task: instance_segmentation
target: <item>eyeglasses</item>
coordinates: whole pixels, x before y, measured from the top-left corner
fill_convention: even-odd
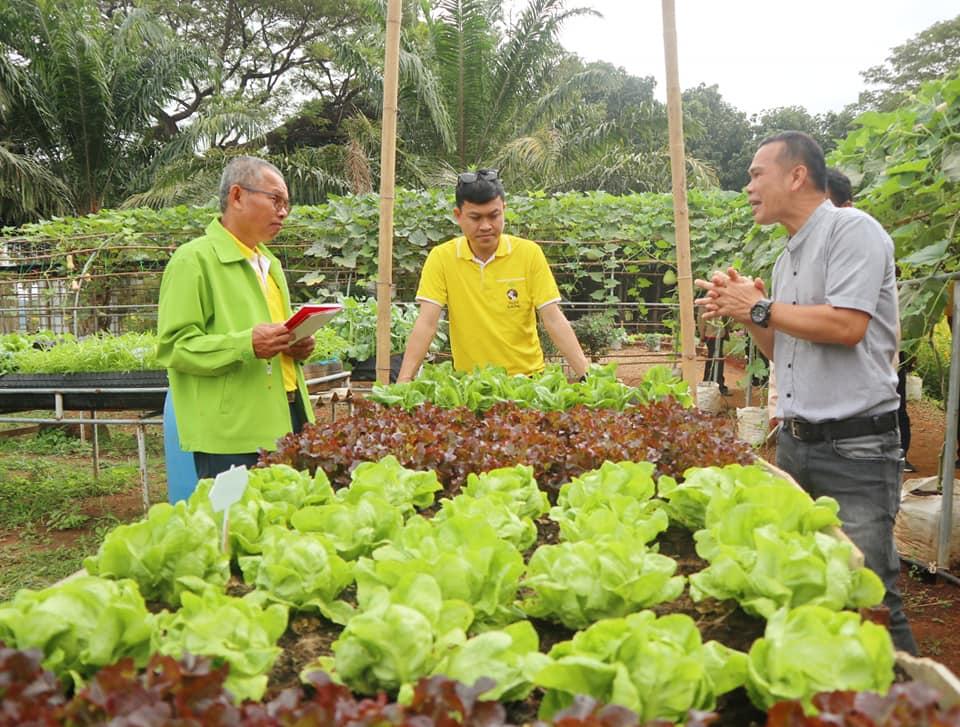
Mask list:
[[[243,185],[236,185],[249,192],[262,194],[268,197],[270,197],[274,207],[277,212],[289,212],[290,208],[290,201],[279,194],[255,188],[248,187]]]
[[[483,169],[476,172],[464,172],[459,174],[457,178],[457,186],[474,184],[479,179],[487,181],[495,181],[499,179],[498,170],[492,169]]]

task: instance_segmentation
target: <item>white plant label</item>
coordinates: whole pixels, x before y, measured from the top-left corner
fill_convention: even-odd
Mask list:
[[[214,512],[224,512],[222,527],[222,548],[225,553],[228,549],[229,515],[229,507],[240,500],[246,488],[249,478],[249,473],[245,465],[233,466],[228,470],[217,475],[211,488],[209,496]]]

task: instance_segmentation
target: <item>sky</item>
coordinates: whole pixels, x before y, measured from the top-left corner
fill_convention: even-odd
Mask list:
[[[936,22],[960,15],[960,0],[675,0],[679,77],[681,90],[701,84],[716,85],[725,100],[750,115],[781,106],[801,105],[812,114],[836,111],[855,101],[865,86],[859,72],[883,62],[893,49]],[[562,46],[586,59],[607,61],[637,76],[653,76],[657,81],[657,96],[665,101],[666,89],[661,0],[568,0],[566,7],[592,7],[605,17],[577,17],[567,21],[560,36]]]

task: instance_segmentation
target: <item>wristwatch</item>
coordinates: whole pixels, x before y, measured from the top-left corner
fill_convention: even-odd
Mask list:
[[[763,298],[756,302],[750,309],[750,316],[752,323],[764,328],[768,327],[771,313],[771,307],[773,303],[772,299]]]

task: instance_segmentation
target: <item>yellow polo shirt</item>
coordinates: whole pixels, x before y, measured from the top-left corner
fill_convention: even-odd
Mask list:
[[[422,272],[416,299],[447,307],[454,367],[464,372],[485,364],[502,366],[511,374],[531,374],[544,370],[544,359],[537,332],[536,311],[548,304],[560,301],[560,294],[543,252],[537,243],[502,233],[495,255],[485,263],[476,259],[465,237],[459,237],[439,245],[430,251]]]
[[[233,239],[247,260],[253,265],[266,300],[272,323],[281,323],[286,320],[283,303],[282,295],[276,283],[266,270],[261,271],[258,265],[254,263],[254,257],[259,256],[261,261],[266,261],[266,258],[250,248],[226,230]],[[297,380],[295,366],[292,358],[285,354],[280,354],[281,370],[285,391],[289,392],[297,389]]]

